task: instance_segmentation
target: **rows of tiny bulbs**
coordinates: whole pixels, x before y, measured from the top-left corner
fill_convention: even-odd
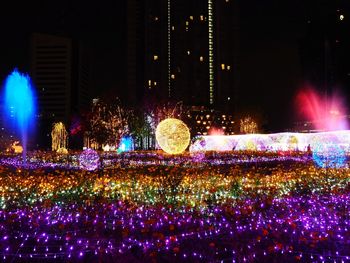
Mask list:
[[[248,166],[243,162],[247,156],[242,156],[242,162],[235,165],[214,165],[207,163],[203,165],[192,166],[183,161],[166,165],[136,165],[96,171],[58,168],[27,169],[2,166],[0,181],[1,204],[0,219],[0,255],[4,261],[55,258],[63,260],[93,260],[110,261],[117,256],[123,261],[137,260],[143,262],[168,260],[179,261],[217,261],[226,260],[240,262],[257,260],[261,262],[282,261],[348,261],[350,248],[345,240],[349,240],[350,173],[348,169],[318,168],[310,161],[305,162],[286,159],[272,165],[268,162],[257,162]],[[146,153],[141,159],[150,158]]]

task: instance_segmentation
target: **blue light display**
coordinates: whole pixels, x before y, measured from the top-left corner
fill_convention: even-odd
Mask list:
[[[4,111],[7,122],[10,126],[9,128],[20,136],[23,149],[24,157],[26,153],[27,140],[29,135],[30,130],[34,127],[34,120],[36,112],[36,104],[35,93],[31,81],[30,77],[26,74],[22,74],[16,68],[6,79],[4,85]]]
[[[123,152],[132,151],[133,149],[133,140],[131,136],[123,136],[119,145],[117,152],[119,153]]]

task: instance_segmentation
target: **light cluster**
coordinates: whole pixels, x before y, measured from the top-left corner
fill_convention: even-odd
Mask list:
[[[350,152],[350,131],[334,131],[330,132],[310,133],[291,133],[259,134],[234,135],[222,136],[218,135],[210,136],[200,136],[200,141],[198,138],[191,144],[190,149],[191,152],[202,151],[229,151],[236,150],[240,151],[245,150],[264,151],[268,151],[272,152],[277,151],[308,151],[308,148],[314,149],[319,143],[323,143],[337,145],[346,152]]]
[[[68,133],[66,130],[65,125],[61,122],[57,122],[59,123],[54,123],[52,129],[51,133],[52,143],[52,151],[56,151],[60,153],[66,153],[67,151],[68,143]]]
[[[86,149],[80,154],[79,159],[80,168],[84,170],[92,171],[97,169],[99,165],[100,161],[100,158],[98,154],[95,150],[89,148],[87,149]]]
[[[190,141],[190,133],[188,128],[185,123],[178,119],[173,118],[169,118],[160,122],[157,127],[156,132],[156,139],[160,147],[166,152],[170,154],[179,154],[184,152],[188,146]]]
[[[28,163],[19,167],[11,156],[1,158],[0,176],[0,258],[4,261],[42,261],[46,259],[65,261],[110,261],[115,258],[129,262],[133,260],[145,262],[167,260],[173,262],[221,261],[240,262],[305,261],[350,262],[349,231],[350,191],[350,170],[346,168],[329,167],[323,168],[314,165],[311,155],[300,153],[253,152],[205,153],[200,161],[193,163],[193,155],[170,156],[152,152],[103,153],[100,157],[104,170],[94,171],[79,168],[79,153],[72,154],[69,159],[65,156],[52,153],[29,155]],[[89,149],[84,152],[89,164],[98,157],[97,153]]]

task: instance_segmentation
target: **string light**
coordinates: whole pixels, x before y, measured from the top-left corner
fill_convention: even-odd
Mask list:
[[[350,152],[350,131],[333,131],[331,132],[309,133],[285,133],[263,134],[228,135],[224,136],[211,135],[207,136],[200,136],[201,140],[195,140],[190,147],[190,152],[199,151],[213,151],[250,150],[276,152],[279,151],[307,151],[310,146],[312,151],[317,145],[316,141],[322,144],[327,143],[327,145],[332,145],[338,149],[345,152]]]
[[[57,122],[59,123],[54,123],[52,129],[51,133],[52,143],[52,151],[57,151],[61,153],[66,153],[67,151],[68,132],[66,130],[65,125],[61,122]]]
[[[98,172],[88,171],[79,167],[79,154],[72,153],[69,161],[64,157],[58,160],[54,153],[29,153],[27,164],[16,162],[17,158],[10,155],[0,159],[1,168],[0,187],[0,257],[5,261],[16,261],[58,259],[63,261],[107,260],[116,256],[126,260],[139,256],[147,261],[165,257],[171,261],[226,261],[247,262],[256,258],[268,261],[274,259],[289,262],[316,259],[327,261],[349,261],[349,224],[350,196],[349,192],[350,170],[346,168],[329,167],[325,169],[314,165],[312,158],[303,153],[291,153],[284,155],[268,152],[252,152],[206,153],[198,163],[192,163],[192,156],[188,154],[172,157],[153,152],[130,152],[121,154],[111,153],[100,154],[105,167],[101,177]],[[65,160],[65,164],[53,166]],[[278,164],[270,166],[271,162]]]
[[[85,170],[92,171],[97,169],[99,165],[99,156],[97,152],[95,150],[88,148],[81,153],[79,157],[80,168]]]

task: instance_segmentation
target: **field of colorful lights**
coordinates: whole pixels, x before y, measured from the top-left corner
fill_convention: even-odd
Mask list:
[[[133,152],[120,154],[100,153],[99,157],[90,152],[86,161],[79,152],[62,155],[45,152],[28,153],[26,164],[22,162],[19,156],[9,155],[1,157],[0,198],[0,255],[3,262],[40,262],[44,261],[85,262],[294,262],[350,262],[350,171],[347,167],[348,155],[343,156],[343,166],[334,168],[330,164],[321,169],[310,152],[279,152],[233,151],[227,152],[208,152],[197,155],[186,154],[175,157],[158,152]]]

